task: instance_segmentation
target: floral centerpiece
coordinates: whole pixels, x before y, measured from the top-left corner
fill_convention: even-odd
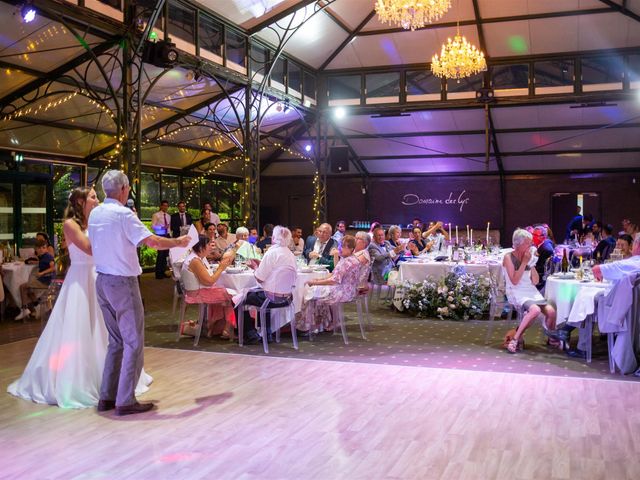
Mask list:
[[[466,273],[451,272],[438,282],[430,278],[418,283],[407,282],[403,285],[404,291],[402,302],[407,312],[420,317],[436,317],[441,319],[458,320],[467,320],[471,318],[479,318],[488,307],[490,302],[490,280],[485,276],[478,276]]]

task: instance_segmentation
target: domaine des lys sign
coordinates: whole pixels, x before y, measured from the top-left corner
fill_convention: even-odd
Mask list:
[[[408,193],[403,195],[401,203],[406,206],[414,206],[418,205],[427,206],[444,206],[457,207],[461,213],[464,207],[469,203],[470,198],[465,189],[460,192],[449,192],[449,196],[437,197],[428,197],[413,193]]]

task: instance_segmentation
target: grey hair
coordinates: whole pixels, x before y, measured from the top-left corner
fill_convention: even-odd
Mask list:
[[[365,246],[368,246],[370,243],[371,239],[367,232],[362,231],[358,231],[355,235],[355,238],[363,240],[365,242]]]
[[[277,245],[284,247],[288,247],[290,241],[292,237],[291,231],[286,227],[278,225],[278,226],[274,227],[272,234],[272,244]]]
[[[249,235],[249,230],[245,227],[241,227],[243,226],[236,228],[236,235]]]
[[[397,231],[400,231],[401,233],[401,227],[397,225],[393,225],[388,228],[389,237],[391,238],[393,234]]]
[[[533,239],[532,234],[527,231],[528,230],[521,229],[519,228],[514,231],[512,239],[512,245],[514,249],[516,248],[523,243],[526,239],[531,240]]]
[[[103,190],[106,196],[111,197],[118,194],[118,193],[124,186],[129,186],[129,182],[128,178],[122,171],[118,170],[108,170],[103,176],[101,182]]]
[[[549,237],[548,236],[548,232],[547,228],[542,225],[538,225],[533,228],[533,231],[540,231],[542,235],[545,238]]]

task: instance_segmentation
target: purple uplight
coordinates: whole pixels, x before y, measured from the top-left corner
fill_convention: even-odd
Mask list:
[[[305,145],[304,149],[306,152],[310,152],[312,150],[312,146],[310,144],[306,144],[308,145]]]

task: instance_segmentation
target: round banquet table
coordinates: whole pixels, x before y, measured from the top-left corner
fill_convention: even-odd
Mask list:
[[[457,264],[454,262],[430,262],[404,262],[400,264],[399,271],[400,282],[408,281],[413,282],[421,282],[430,276],[437,281],[442,279],[458,265],[464,268],[467,273],[478,275],[485,275],[489,273],[496,281],[500,282],[502,278],[502,269],[501,264],[497,262],[479,263],[467,263],[461,262]]]
[[[581,281],[571,278],[570,279],[559,277],[550,276],[546,281],[545,292],[545,298],[555,307],[557,314],[556,325],[560,325],[566,322],[573,324],[578,323],[594,312],[594,298],[601,291],[606,294],[612,287],[612,284],[607,282]]]
[[[13,300],[18,307],[21,307],[20,286],[28,281],[32,271],[38,266],[35,264],[26,264],[23,262],[2,263],[3,281]]]

